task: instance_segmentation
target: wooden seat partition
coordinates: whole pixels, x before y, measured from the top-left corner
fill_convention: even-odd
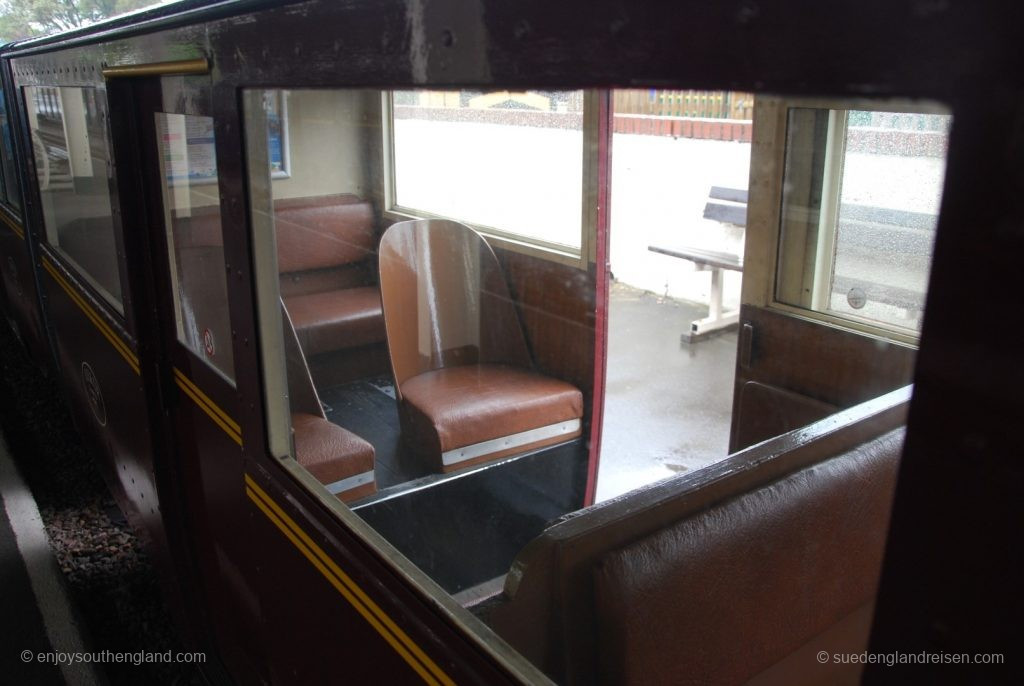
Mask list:
[[[866,648],[899,460],[910,387],[906,387],[826,418],[810,426],[751,447],[701,471],[669,479],[561,519],[521,551],[507,577],[503,595],[474,609],[494,630],[559,683],[784,683],[834,683],[858,679],[858,666],[821,665],[816,659],[816,651],[859,652]]]

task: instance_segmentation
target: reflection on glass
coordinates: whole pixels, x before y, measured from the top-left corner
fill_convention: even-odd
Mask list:
[[[582,216],[583,122],[581,91],[475,92],[399,91],[394,94],[394,169],[397,205],[401,208],[451,218],[508,233],[579,249]]]
[[[91,285],[121,312],[121,286],[111,198],[113,174],[108,133],[105,93],[93,88],[63,87],[25,87],[25,94],[46,232],[46,240],[76,267]]]
[[[3,186],[2,195],[8,204],[15,208],[20,210],[21,203],[17,175],[17,171],[14,161],[12,142],[12,133],[6,109],[5,96],[0,92],[0,169]]]
[[[944,172],[950,117],[946,115],[868,111],[795,108],[789,111],[782,216],[781,259],[777,295],[781,302],[909,330],[920,329]]]
[[[268,140],[268,157],[271,172],[274,178],[287,178],[289,171],[289,157],[286,91],[266,91],[264,105],[266,113]]]
[[[234,378],[233,357],[227,301],[220,208],[217,186],[217,170],[212,117],[159,113],[155,116],[166,231],[171,267],[178,339],[200,358],[230,379]]]

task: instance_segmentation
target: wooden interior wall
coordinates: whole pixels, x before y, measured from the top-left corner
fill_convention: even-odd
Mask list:
[[[595,280],[592,274],[573,267],[538,258],[502,250],[496,250],[508,281],[511,295],[516,302],[527,340],[535,364],[540,372],[565,380],[575,385],[583,392],[588,415],[593,393],[595,327]]]
[[[911,383],[916,353],[915,348],[764,308],[744,305],[740,317],[741,336],[735,382],[730,453],[783,431],[792,430],[829,413],[832,408],[847,408]],[[757,393],[745,392],[747,384],[759,384]],[[778,413],[779,406],[784,404],[788,408],[786,413]]]

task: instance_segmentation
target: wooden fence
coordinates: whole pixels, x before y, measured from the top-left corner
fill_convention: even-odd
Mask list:
[[[753,94],[739,92],[642,89],[614,90],[614,112],[618,115],[645,115],[698,118],[748,120],[752,119]]]

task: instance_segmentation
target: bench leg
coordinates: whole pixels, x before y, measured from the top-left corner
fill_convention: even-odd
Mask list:
[[[709,311],[709,320],[717,320],[721,318],[722,310],[723,286],[723,270],[719,268],[712,269]]]
[[[723,297],[723,269],[718,267],[712,267],[711,287],[708,317],[692,322],[689,333],[683,335],[684,342],[690,343],[695,342],[706,334],[738,324],[738,311],[723,313],[722,301]]]

